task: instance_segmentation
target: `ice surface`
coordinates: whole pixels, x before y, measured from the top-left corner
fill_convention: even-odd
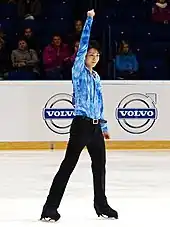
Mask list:
[[[86,151],[82,152],[79,162],[70,179],[59,210],[61,217],[60,221],[56,223],[46,223],[39,221],[42,209],[44,203],[54,176],[65,154],[63,151],[14,151],[6,152],[0,151],[0,227],[41,227],[45,226],[74,227],[140,227],[156,227],[160,226],[165,227],[170,227],[170,152],[159,151],[111,151],[107,152],[107,172],[106,185],[108,201],[111,206],[119,212],[119,220],[110,220],[98,218],[93,208],[93,190],[91,168],[90,158]]]

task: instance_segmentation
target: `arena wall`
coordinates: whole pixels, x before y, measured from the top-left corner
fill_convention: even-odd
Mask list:
[[[65,148],[69,137],[69,130],[72,119],[74,116],[74,100],[72,97],[72,85],[71,81],[28,81],[22,82],[18,81],[10,82],[2,81],[0,84],[0,97],[1,101],[0,122],[1,127],[0,136],[0,150],[47,150],[52,149],[56,150]],[[107,150],[120,149],[118,150],[131,149],[170,149],[170,109],[169,105],[170,89],[170,82],[164,81],[102,81],[103,88],[105,112],[105,117],[108,121],[108,126],[111,138],[106,144]]]

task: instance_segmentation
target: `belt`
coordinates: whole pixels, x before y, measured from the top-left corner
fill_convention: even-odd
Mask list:
[[[102,119],[93,119],[86,116],[77,116],[74,118],[79,119],[80,119],[88,121],[93,124],[96,125],[100,123],[107,123],[107,121]]]

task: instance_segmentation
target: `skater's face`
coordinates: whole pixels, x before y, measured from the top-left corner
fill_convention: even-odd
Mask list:
[[[100,55],[97,49],[91,48],[88,52],[86,56],[86,62],[85,60],[86,66],[90,69],[91,69],[95,67],[99,61]]]

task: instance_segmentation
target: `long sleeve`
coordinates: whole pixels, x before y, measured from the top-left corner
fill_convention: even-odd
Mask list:
[[[26,64],[29,65],[34,65],[38,63],[38,57],[36,51],[32,50],[30,50],[31,58],[31,60],[27,61]]]
[[[122,71],[122,63],[120,57],[121,59],[120,55],[117,55],[115,61],[116,68],[118,71]]]
[[[48,46],[46,47],[45,48],[43,52],[43,62],[45,65],[49,65],[54,62],[53,61],[53,60],[50,54],[49,53],[49,47]]]
[[[75,79],[80,75],[85,63],[85,58],[87,53],[89,42],[91,30],[92,22],[93,22],[93,18],[88,16],[84,26],[81,37],[80,42],[79,48],[77,53],[76,57],[72,70],[72,78]]]
[[[13,67],[16,67],[18,62],[17,61],[16,57],[15,50],[13,50],[11,55],[11,59]]]
[[[100,96],[99,94],[100,100],[99,102],[101,103],[100,112],[100,119],[104,121],[105,121],[104,114],[104,104],[102,90],[101,82],[99,81],[98,83],[99,91]],[[102,122],[101,125],[102,132],[108,132],[108,128],[107,123]]]
[[[133,64],[133,69],[135,72],[138,71],[138,66],[139,68],[138,63],[138,62],[135,55],[133,55],[133,60],[132,58]]]

